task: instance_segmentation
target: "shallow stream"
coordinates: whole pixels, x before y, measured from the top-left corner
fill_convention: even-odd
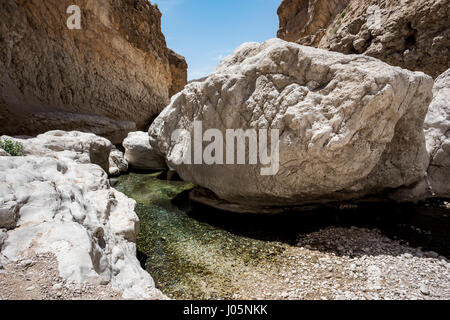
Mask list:
[[[449,235],[450,225],[448,215],[450,210],[438,205],[429,204],[402,206],[368,204],[353,210],[319,210],[311,212],[280,215],[243,215],[218,211],[201,205],[191,203],[188,194],[194,185],[179,181],[167,181],[160,179],[161,173],[148,174],[130,173],[119,178],[115,188],[137,201],[137,213],[141,221],[140,232],[137,241],[140,261],[153,277],[158,288],[171,298],[178,299],[255,299],[271,297],[262,284],[273,282],[288,266],[293,257],[298,254],[297,240],[303,235],[333,226],[346,228],[354,226],[378,230],[391,239],[396,239],[413,247],[422,247],[426,250],[432,250],[443,256],[450,257]]]

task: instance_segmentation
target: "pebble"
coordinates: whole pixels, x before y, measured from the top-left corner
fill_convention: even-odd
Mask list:
[[[29,266],[33,265],[33,261],[30,259],[26,259],[28,260],[24,260],[19,263],[19,266],[24,268],[31,267]]]
[[[36,288],[33,286],[29,286],[31,287],[26,288],[26,291],[32,291]]]
[[[422,284],[420,288],[420,291],[422,294],[427,296],[430,295],[430,292],[428,287],[424,284]]]
[[[60,283],[58,283],[52,286],[53,290],[61,290],[62,288],[62,284]]]
[[[438,258],[439,256],[439,254],[433,251],[430,251],[426,253],[426,256],[430,258]]]

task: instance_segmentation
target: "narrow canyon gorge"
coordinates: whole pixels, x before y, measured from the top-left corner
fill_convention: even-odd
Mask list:
[[[280,23],[276,38],[243,43],[219,61],[215,69],[200,79],[188,81],[188,59],[168,47],[161,18],[172,11],[145,0],[0,0],[0,300],[449,300],[450,288],[450,0],[283,0],[272,14]]]

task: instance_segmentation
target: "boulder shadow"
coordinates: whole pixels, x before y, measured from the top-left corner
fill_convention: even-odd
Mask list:
[[[450,209],[443,206],[443,200],[437,200],[416,204],[401,204],[389,202],[362,203],[348,208],[339,209],[325,208],[299,212],[292,212],[280,214],[242,214],[223,211],[198,203],[192,202],[189,198],[189,191],[185,191],[173,199],[172,203],[181,210],[185,212],[192,218],[215,227],[223,229],[236,235],[263,241],[275,241],[284,243],[294,246],[306,246],[310,249],[353,257],[365,255],[400,255],[407,253],[423,257],[422,252],[431,251],[433,256],[442,256],[450,259]],[[324,239],[321,235],[310,236],[319,231],[330,236]],[[386,239],[392,241],[396,241],[400,245],[394,246],[385,243]],[[411,253],[411,248],[419,248],[416,253]]]

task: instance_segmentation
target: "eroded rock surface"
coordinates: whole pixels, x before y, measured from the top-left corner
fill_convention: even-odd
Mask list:
[[[100,166],[105,172],[109,172],[110,163],[109,162],[109,156],[113,146],[109,140],[90,133],[86,133],[75,131],[69,132],[57,130],[45,133],[33,138],[25,139],[6,137],[22,144],[24,149],[24,155],[30,155],[53,158],[61,160],[71,160],[79,163],[88,164],[92,163]]]
[[[166,164],[163,157],[151,147],[149,139],[150,139],[148,132],[131,132],[128,136],[123,142],[123,146],[125,149],[125,158],[130,166],[136,169],[147,170],[157,170],[166,168]]]
[[[112,176],[117,176],[128,171],[128,163],[124,157],[124,153],[119,150],[115,147],[113,145],[113,147],[109,156],[109,174]]]
[[[161,31],[161,14],[157,7],[144,0],[126,0],[122,1],[106,0],[49,0],[44,2],[39,0],[22,1],[6,0],[0,2],[0,115],[0,134],[15,135],[34,135],[56,129],[91,132],[105,137],[118,145],[130,131],[144,130],[169,102],[170,95],[182,89],[186,81],[186,64],[183,57],[175,54],[167,48],[165,38]],[[68,30],[66,23],[70,15],[65,12],[70,5],[78,5],[81,11],[81,30]]]
[[[212,191],[222,200],[252,207],[300,205],[352,199],[411,184],[423,178],[429,162],[425,146],[423,123],[432,95],[433,79],[428,76],[394,67],[370,57],[341,54],[299,45],[278,39],[271,39],[262,44],[248,43],[241,46],[230,56],[224,59],[213,73],[206,79],[189,84],[157,118],[149,130],[151,146],[165,156],[169,166],[177,171],[182,178]],[[218,129],[225,138],[227,129],[278,129],[280,136],[279,154],[280,162],[279,171],[273,176],[261,176],[261,169],[267,167],[260,162],[256,165],[235,165],[207,164],[191,165],[182,163],[183,157],[193,149],[190,139],[194,137],[194,124],[195,120],[202,121],[203,130]],[[187,129],[175,140],[170,139],[176,129]],[[203,150],[211,143],[203,142]],[[250,157],[247,146],[245,160]]]
[[[347,5],[350,0],[284,0],[279,7],[278,12],[280,27],[278,31],[278,37],[287,41],[295,42],[301,39],[302,44],[317,45],[323,36],[326,30],[332,22],[342,11]]]
[[[434,197],[446,198],[450,198],[450,69],[436,79],[433,91],[434,97],[430,105],[425,121],[424,127],[428,152],[430,159],[430,165],[427,172],[427,177],[410,188],[402,189],[395,192],[392,196],[394,199],[404,201],[416,201]]]
[[[172,82],[169,89],[169,95],[170,97],[177,93],[181,91],[187,83],[187,71],[188,67],[186,61],[184,57],[171,50],[170,49],[168,55],[169,59],[170,67],[172,78]]]
[[[392,65],[400,66],[409,70],[423,71],[435,78],[450,67],[450,0],[316,0],[284,0],[279,9],[280,27],[278,37],[301,44],[314,46],[348,54],[353,53],[361,53],[378,58]]]
[[[80,164],[68,159],[60,160],[43,157],[28,156],[24,157],[0,157],[0,228],[7,228],[6,236],[2,233],[1,255],[3,262],[23,260],[45,253],[53,253],[57,257],[60,276],[68,281],[85,282],[96,284],[111,284],[113,288],[122,292],[125,298],[163,298],[162,294],[157,290],[150,275],[141,268],[136,256],[136,238],[140,221],[134,211],[135,201],[110,187],[106,173],[98,165],[88,164]],[[15,225],[4,224],[3,217],[15,215]]]

